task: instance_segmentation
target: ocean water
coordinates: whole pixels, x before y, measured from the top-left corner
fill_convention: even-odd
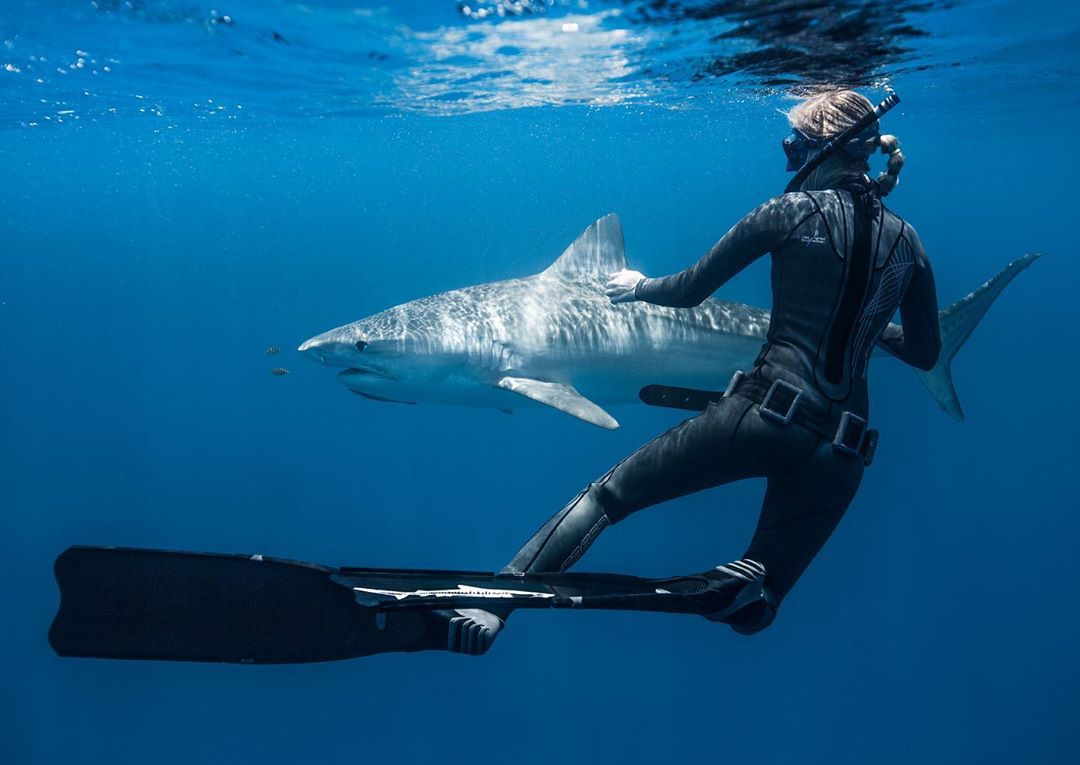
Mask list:
[[[1073,399],[1080,313],[1074,195],[1080,12],[1069,2],[465,2],[62,0],[0,2],[0,688],[0,763],[446,762],[1065,763],[1080,760],[1073,724],[1080,671],[1075,468],[1080,422]],[[934,265],[942,304],[952,303],[1026,251],[1046,254],[1005,291],[958,356],[953,369],[967,421],[952,422],[898,361],[875,361],[872,393],[882,444],[852,509],[768,630],[749,640],[701,619],[635,613],[519,613],[486,657],[399,653],[334,664],[260,667],[59,659],[45,640],[58,601],[51,561],[71,543],[268,554],[337,565],[497,569],[551,512],[629,451],[680,419],[679,413],[636,406],[612,409],[622,428],[606,432],[552,411],[501,412],[361,401],[292,349],[309,336],[421,295],[541,271],[593,219],[618,211],[632,266],[657,276],[689,265],[746,211],[782,189],[787,179],[779,147],[793,95],[825,82],[856,86],[878,101],[889,84],[904,100],[885,120],[909,159],[889,205],[917,227]],[[740,554],[754,526],[763,486],[751,480],[644,511],[605,534],[579,568],[657,576],[703,570]],[[757,264],[724,288],[719,297],[768,305],[767,264]]]

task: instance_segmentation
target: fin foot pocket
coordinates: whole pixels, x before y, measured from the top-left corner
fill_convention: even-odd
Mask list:
[[[703,615],[709,620],[728,624],[737,633],[747,635],[753,634],[767,628],[775,618],[778,605],[774,596],[765,583],[766,570],[764,565],[751,559],[746,558],[717,567],[703,576],[710,581],[710,594],[718,603],[717,609]]]
[[[504,621],[493,613],[480,609],[457,609],[450,611],[439,611],[435,613],[448,620],[447,650],[451,652],[477,656],[482,655],[488,651],[504,625]]]

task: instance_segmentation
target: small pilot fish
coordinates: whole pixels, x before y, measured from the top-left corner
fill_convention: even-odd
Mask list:
[[[290,374],[289,369],[279,367],[271,370],[270,374],[274,376],[284,376]]]
[[[276,355],[280,353],[280,348],[273,346],[269,346],[264,351],[265,355],[271,356]]]

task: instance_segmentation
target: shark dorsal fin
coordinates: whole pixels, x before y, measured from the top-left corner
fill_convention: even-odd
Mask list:
[[[599,276],[606,277],[612,273],[627,268],[622,230],[618,216],[613,212],[597,220],[582,233],[543,274],[563,278],[573,278],[583,276]]]

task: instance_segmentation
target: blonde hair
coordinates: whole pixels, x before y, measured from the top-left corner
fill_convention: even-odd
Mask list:
[[[824,92],[806,99],[786,113],[790,125],[813,140],[824,140],[837,135],[873,110],[873,104],[861,94],[848,90]],[[885,196],[896,187],[905,159],[900,149],[898,139],[892,135],[881,135],[876,148],[888,156],[886,171],[881,173],[876,180],[879,196]]]

